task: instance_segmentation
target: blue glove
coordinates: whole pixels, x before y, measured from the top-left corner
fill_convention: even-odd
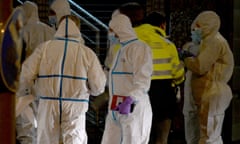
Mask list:
[[[132,112],[133,109],[132,109],[134,105],[134,101],[129,95],[124,101],[117,106],[116,110],[118,110],[120,114],[125,114],[126,115]]]

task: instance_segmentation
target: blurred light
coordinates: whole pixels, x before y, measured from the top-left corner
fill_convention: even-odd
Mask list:
[[[4,33],[3,24],[3,22],[0,22],[0,32],[3,33]]]

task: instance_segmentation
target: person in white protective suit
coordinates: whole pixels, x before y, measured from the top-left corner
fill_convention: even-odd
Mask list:
[[[108,112],[105,123],[105,127],[101,143],[104,144],[113,144],[117,143],[126,144],[147,144],[149,140],[151,126],[152,116],[152,112],[149,97],[147,93],[149,89],[151,80],[152,68],[152,56],[150,47],[138,40],[136,35],[131,25],[131,23],[128,17],[122,14],[118,14],[112,18],[109,24],[110,29],[120,41],[121,47],[118,51],[110,69],[109,76],[109,101]]]
[[[24,20],[24,25],[22,29],[22,35],[24,42],[24,47],[22,55],[22,61],[23,61],[30,55],[31,55],[35,48],[41,43],[48,40],[52,39],[55,33],[55,30],[39,20],[38,11],[38,7],[34,2],[26,1],[20,6],[23,10]],[[17,140],[22,144],[24,144],[35,143],[36,139],[36,131],[34,127],[35,127],[32,119],[28,119],[29,112],[32,112],[32,115],[35,115],[37,112],[37,100],[35,100],[28,106],[27,106],[29,111],[28,112],[24,111],[16,118],[16,122]],[[32,98],[28,96],[28,100]],[[18,109],[16,110],[22,109],[18,107]],[[24,106],[24,105],[19,104],[19,105]],[[20,102],[21,100],[17,101]]]
[[[70,15],[71,14],[71,10],[70,5],[68,1],[69,0],[54,0],[50,6],[51,10],[53,10],[55,13],[56,14],[54,20],[53,19],[54,23],[55,21],[56,27],[58,27],[61,18],[66,15]]]
[[[36,96],[40,98],[39,101],[37,119],[38,124],[37,135],[37,144],[57,144],[61,143],[68,144],[87,144],[87,136],[85,128],[86,120],[86,113],[88,109],[89,99],[90,95],[96,96],[102,93],[104,90],[106,82],[106,78],[98,58],[94,52],[88,47],[81,43],[80,32],[77,26],[74,22],[77,18],[73,16],[64,16],[54,37],[54,40],[47,41],[38,46],[33,53],[23,64],[20,79],[20,86],[18,90],[19,95],[22,95],[31,88],[35,81],[35,90]]]
[[[58,28],[60,21],[62,17],[67,15],[71,15],[71,10],[70,5],[68,1],[69,0],[54,0],[50,6],[51,10],[55,13],[55,15],[49,16],[49,20],[51,23],[52,24],[56,26],[56,28]],[[80,38],[81,43],[83,43],[84,45],[85,42],[81,35],[81,34],[80,32],[80,36],[81,40]],[[77,25],[80,30],[80,21],[78,21]]]
[[[233,72],[234,62],[233,55],[225,38],[219,33],[220,23],[220,18],[215,12],[211,11],[204,11],[197,16],[193,22],[191,26],[192,32],[196,34],[201,40],[199,51],[199,54],[195,57],[188,57],[184,59],[184,61],[186,68],[192,71],[191,87],[195,103],[198,109],[198,116],[200,124],[200,137],[199,144],[222,144],[223,142],[221,136],[222,128],[224,117],[225,111],[229,105],[232,98],[232,92],[230,88],[227,84],[231,77]]]
[[[200,136],[199,122],[198,117],[197,107],[195,104],[195,102],[192,93],[191,84],[192,72],[189,70],[187,70],[185,74],[184,91],[184,100],[183,107],[184,123],[185,139],[187,143],[188,144],[197,144],[199,140]],[[197,56],[199,51],[199,45],[200,41],[197,40],[197,41],[192,40],[192,42],[188,42],[184,45],[182,49],[189,52],[195,56]]]
[[[23,37],[24,41],[26,44],[26,57],[28,57],[40,43],[44,42],[44,41],[52,39],[56,31],[52,28],[39,20],[38,11],[38,7],[34,2],[26,1],[25,1],[22,6],[22,7],[24,11],[25,21],[23,29]]]
[[[129,2],[122,4],[119,8],[115,9],[112,13],[111,18],[121,13],[126,15],[129,17],[133,27],[134,27],[138,26],[143,19],[144,17],[144,10],[142,6],[138,3],[134,2]],[[109,31],[108,34],[108,49],[106,57],[104,62],[104,66],[105,74],[108,75],[110,67],[111,67],[113,60],[117,52],[121,45],[120,44],[119,39],[114,36],[114,33]],[[93,102],[91,106],[95,109],[98,109],[104,106],[104,105],[108,100],[108,91],[106,90],[105,94],[100,97],[96,98]],[[108,82],[107,85],[108,87]]]

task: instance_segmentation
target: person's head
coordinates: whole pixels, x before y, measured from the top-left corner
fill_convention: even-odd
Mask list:
[[[166,29],[166,18],[165,14],[157,11],[154,11],[147,15],[144,21],[144,23],[150,24],[154,26],[159,27],[165,31]]]
[[[61,22],[61,21],[67,17],[73,21],[79,29],[80,27],[80,20],[77,16],[73,15],[66,15],[62,17],[59,21],[60,24]]]
[[[55,11],[54,11],[51,9],[50,8],[48,15],[48,23],[51,27],[55,27],[56,28],[57,21],[57,17]]]
[[[112,13],[111,18],[112,18],[117,15],[121,13],[120,12],[119,9],[115,9]]]
[[[57,0],[53,1],[53,2],[50,7],[53,12],[53,14],[56,14],[57,21],[56,22],[56,26],[58,26],[60,20],[63,16],[70,15],[71,13],[70,5],[68,1],[69,0]]]
[[[117,44],[118,42],[119,44],[119,40],[118,37],[113,31],[111,28],[109,28],[108,33],[108,38],[110,46],[113,45]],[[111,18],[112,20],[116,15],[120,14],[119,9],[115,9],[112,13]]]
[[[191,26],[191,32],[195,34],[199,35],[200,39],[202,39],[210,35],[214,35],[215,34],[219,31],[220,27],[220,19],[218,15],[213,11],[203,11],[196,17]]]
[[[59,25],[55,35],[57,37],[67,37],[65,38],[70,37],[75,38],[80,40],[81,36],[80,30],[78,26],[77,27],[77,23],[79,23],[78,18],[76,16],[72,15],[66,15],[62,17],[59,23]]]
[[[137,26],[141,24],[143,19],[144,19],[145,14],[143,13],[145,13],[143,8],[139,3],[135,2],[130,2],[128,3],[122,4],[119,8],[119,12],[126,15],[127,16],[128,16],[131,22],[133,27]]]
[[[115,36],[119,38],[120,42],[122,42],[132,39],[136,38],[136,35],[132,27],[131,21],[130,20],[127,16],[122,14],[119,14],[115,16],[110,20],[109,25],[110,32],[112,32],[116,35]]]
[[[29,19],[37,21],[39,21],[38,11],[38,7],[36,3],[29,1],[25,1],[22,5],[23,12],[24,18],[24,24],[25,24],[27,23]]]

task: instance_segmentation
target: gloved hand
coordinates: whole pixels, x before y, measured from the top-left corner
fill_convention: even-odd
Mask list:
[[[178,50],[178,52],[180,60],[183,60],[188,57],[194,57],[195,55],[188,51],[184,50]]]
[[[118,110],[120,114],[125,114],[126,115],[130,113],[131,113],[131,108],[132,108],[134,104],[134,101],[129,95],[124,101],[117,106],[116,110]]]

